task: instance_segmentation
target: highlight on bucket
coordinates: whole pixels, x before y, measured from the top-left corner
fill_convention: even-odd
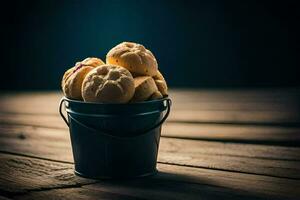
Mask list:
[[[151,175],[157,172],[156,166],[161,130],[162,125],[167,118],[170,112],[171,100],[168,96],[168,86],[162,74],[158,69],[158,64],[152,52],[144,47],[143,45],[131,42],[122,42],[110,50],[106,56],[106,65],[101,59],[93,57],[87,58],[82,61],[76,63],[75,66],[67,70],[63,76],[62,81],[62,88],[64,95],[60,102],[59,109],[60,114],[69,128],[76,174],[88,178],[100,179],[107,178],[131,178]],[[63,105],[65,105],[67,116],[66,118],[63,112]]]

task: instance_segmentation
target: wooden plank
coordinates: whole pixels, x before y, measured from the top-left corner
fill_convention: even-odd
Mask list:
[[[93,200],[97,199],[106,200],[141,200],[146,198],[140,198],[133,194],[132,196],[120,194],[119,195],[117,191],[115,193],[97,190],[84,188],[66,188],[64,189],[56,189],[44,191],[34,192],[29,193],[25,195],[23,195],[15,196],[14,199],[27,200],[32,200],[49,199],[70,200]]]
[[[65,129],[69,128],[67,126],[62,119],[58,114],[54,115],[45,115],[17,114],[1,114],[0,112],[0,124],[22,125],[26,125],[40,127],[56,128],[61,129]]]
[[[11,200],[9,198],[2,196],[0,196],[0,200]]]
[[[170,92],[171,95],[183,99],[189,96],[196,98],[199,98],[199,100],[208,101],[212,101],[210,100],[216,101],[220,100],[225,101],[247,101],[247,102],[260,100],[261,101],[268,101],[275,102],[289,99],[292,97],[299,97],[300,92],[300,88],[299,87],[295,88],[255,88],[225,89],[199,89],[181,88],[171,89]]]
[[[168,138],[161,138],[158,162],[165,163],[190,166],[214,169],[266,175],[280,177],[284,177],[300,179],[300,148],[267,146],[259,145],[233,144],[229,144],[217,142],[205,142],[192,140],[188,140]],[[42,157],[55,160],[73,162],[73,158],[71,152],[69,136],[67,132],[68,131],[42,128],[22,127],[0,127],[0,151],[4,152],[21,153],[26,152],[26,155]]]
[[[296,124],[300,123],[300,115],[298,111],[300,110],[300,92],[297,90],[293,92],[283,90],[274,94],[269,91],[257,92],[259,94],[255,95],[248,91],[211,91],[211,92],[203,90],[171,90],[171,97],[173,100],[173,106],[169,121],[176,121],[210,123],[281,123]],[[0,100],[0,112],[5,113],[32,114],[47,114],[56,115],[59,100],[63,94],[57,92],[43,93],[26,93],[1,95]]]
[[[58,199],[130,199],[134,198],[139,199],[270,199],[292,199],[298,196],[300,192],[296,188],[299,181],[269,177],[211,170],[177,166],[171,165],[158,164],[159,173],[154,176],[146,178],[125,180],[111,180],[99,181],[98,183],[84,186],[80,188],[62,189],[57,189],[45,191],[31,192],[21,196],[15,196],[14,199],[41,199],[45,198]]]
[[[258,143],[273,144],[292,145],[299,146],[300,144],[300,127],[291,127],[269,126],[245,125],[223,124],[207,124],[187,123],[183,123],[169,122],[164,124],[163,128],[162,135],[168,137],[185,138],[205,140],[222,141],[235,142],[239,142]]]
[[[265,126],[247,125],[223,124],[208,124],[186,123],[168,122],[163,125],[162,136],[171,137],[186,138],[206,140],[219,141],[237,142],[260,143],[299,146],[300,144],[300,127],[295,127]],[[5,114],[0,114],[0,124],[23,125],[38,127],[42,127],[64,129],[68,128],[59,115],[47,115]]]
[[[207,91],[201,90],[176,90],[170,95],[173,102],[174,108],[177,110],[203,110],[236,111],[286,111],[295,112],[295,109],[299,111],[300,90],[294,91],[283,90],[275,92],[272,92],[272,90],[261,91],[257,90],[253,91],[246,90],[236,91],[216,90],[218,91],[211,90]]]
[[[218,102],[212,102],[214,101],[206,102],[200,101],[196,99],[187,98],[184,100],[180,100],[175,98],[173,99],[172,97],[173,108],[176,110],[192,110],[203,111],[201,110],[208,111],[262,111],[282,111],[295,112],[295,108],[299,110],[299,103],[294,100],[291,100],[283,102],[275,103],[271,102]]]
[[[158,156],[158,161],[162,163],[174,164],[179,165],[205,168],[222,170],[245,173],[265,175],[277,177],[281,177],[295,179],[300,179],[300,161],[289,161],[266,159],[259,159],[254,157],[250,158],[246,157],[241,157],[230,155],[230,156],[222,154],[218,155],[214,154],[209,154],[200,152],[196,145],[202,145],[197,141],[189,141],[174,139],[177,141],[171,140],[163,140],[161,145],[160,152]],[[177,147],[172,149],[171,150],[172,145]],[[236,149],[237,152],[240,149]]]
[[[229,103],[233,102],[236,103],[258,103],[265,102],[269,103],[269,104],[273,102],[278,103],[282,103],[287,101],[297,103],[300,97],[300,88],[296,88],[272,89],[231,89],[176,89],[172,88],[170,91],[170,96],[174,99],[179,102],[189,102],[222,103],[222,102]],[[21,98],[26,105],[26,102],[34,102],[34,104],[37,104],[45,102],[57,102],[62,96],[61,91],[50,91],[40,92],[8,92],[0,94],[0,104],[15,105],[19,105]]]
[[[235,199],[242,198],[241,194],[247,195],[249,199],[262,197],[269,198],[296,198],[300,193],[297,187],[300,183],[300,181],[281,178],[270,177],[213,170],[170,165],[162,164],[158,164],[159,173],[155,176],[145,179],[138,179],[118,182],[108,180],[99,182],[100,184],[82,187],[100,191],[102,195],[112,197],[112,194],[118,194],[115,198],[130,196],[145,197],[158,199],[162,197],[167,197],[173,190],[178,198],[185,197],[189,197],[193,198],[205,194],[209,197],[216,198],[227,199],[231,197]],[[2,191],[8,191],[10,196],[20,193],[31,191],[40,191],[44,189],[54,188],[79,187],[84,183],[78,181],[79,177],[76,177],[69,171],[73,169],[69,164],[46,161],[41,159],[25,158],[25,157],[0,154],[1,165],[0,178],[0,187]],[[45,193],[57,198],[55,190],[50,193]],[[166,192],[159,193],[162,189],[167,189]],[[95,191],[91,198],[95,198]],[[108,196],[102,192],[110,193]],[[69,193],[62,192],[65,196]],[[88,191],[82,191],[78,193],[84,193]],[[39,195],[32,198],[39,198]]]
[[[31,158],[27,158],[22,156],[11,155],[0,153],[0,189],[4,194],[11,195],[17,193],[23,193],[30,190],[37,190],[62,187],[79,186],[91,183],[95,181],[78,177],[74,175],[73,170],[72,164],[61,163],[57,162],[53,162],[40,159]]]
[[[191,92],[172,90],[170,96],[173,101],[174,109],[179,110],[218,110],[239,111],[260,110],[269,111],[267,110],[276,111],[293,111],[298,108],[299,111],[299,105],[300,95],[290,94],[288,92],[287,97],[278,99],[277,95],[270,99],[265,99],[263,94],[254,98],[254,99],[248,96],[243,97],[242,92],[233,94],[220,91],[216,94],[210,96],[201,91],[194,90],[196,91]],[[43,92],[27,93],[21,92],[23,93],[17,93],[2,95],[0,97],[0,107],[2,112],[14,113],[49,114],[56,114],[56,110],[50,109],[56,107],[62,95],[60,92]]]
[[[0,128],[0,151],[4,152],[21,153],[32,156],[36,156],[50,159],[62,161],[66,161],[72,164],[73,160],[70,139],[69,134],[67,130],[52,129],[46,128],[41,128],[26,126],[12,126],[2,125]]]
[[[234,124],[288,124],[295,125],[299,126],[300,120],[300,114],[297,112],[270,111],[250,111],[252,112],[246,111],[214,111],[182,110],[172,110],[168,119],[168,121],[179,122],[183,122],[206,123],[211,123]]]
[[[35,153],[42,151],[40,154],[45,155],[49,158],[72,161],[69,155],[71,155],[69,133],[67,130],[59,130],[48,128],[43,128],[27,126],[20,126],[2,125],[0,128],[0,149],[10,151],[13,147],[15,152],[30,152],[30,150],[35,150]],[[196,153],[203,153],[219,155],[223,155],[256,158],[275,159],[279,159],[297,161],[299,160],[300,151],[299,148],[291,147],[285,147],[248,144],[240,144],[217,142],[196,141],[190,140],[176,140],[171,138],[161,138],[161,144],[165,141],[175,141],[183,147],[187,145],[194,150],[191,150]],[[174,151],[174,147],[179,148],[176,144],[167,143],[167,149]],[[58,159],[57,155],[64,156]],[[160,150],[164,147],[161,145]],[[184,141],[184,145],[180,142]],[[60,152],[66,152],[63,154]],[[192,147],[196,146],[196,148]]]
[[[33,114],[57,114],[58,110],[58,105],[59,101],[62,96],[62,93],[56,91],[54,92],[26,92],[10,93],[2,94],[0,97],[0,112],[14,113]]]
[[[220,192],[219,187],[228,189],[227,194],[237,194],[244,193],[251,196],[258,197],[269,197],[294,198],[299,195],[299,190],[296,189],[300,182],[299,180],[294,180],[274,177],[232,172],[228,171],[198,168],[182,166],[161,164],[158,164],[159,174],[152,178],[158,181],[147,183],[135,193],[140,194],[140,190],[149,190],[149,185],[159,185],[159,183],[164,183],[166,189],[170,183],[170,188],[179,187],[177,189],[181,195],[187,192],[186,188],[196,188],[194,192],[200,195],[206,191],[202,189],[204,185],[212,186],[212,194]],[[78,186],[79,181],[74,181],[74,176],[72,172],[72,165],[67,163],[60,163],[31,158],[25,158],[18,156],[0,154],[1,166],[0,175],[2,182],[0,180],[1,190],[8,191],[12,193],[34,190],[43,190],[40,188],[46,188],[50,187],[55,188]],[[124,192],[128,189],[126,182],[122,184],[109,183],[109,181],[104,181],[93,189],[125,195],[131,195]],[[43,139],[38,137],[34,137],[31,139],[36,141],[31,151],[33,155],[43,157],[48,156],[38,152],[43,148],[37,147],[44,144]],[[18,137],[22,142],[18,146],[27,146],[24,142],[32,137],[26,135],[26,132],[22,132],[24,136]],[[133,195],[135,187],[128,186]],[[54,136],[53,141],[54,141],[62,136]],[[108,183],[108,185],[100,185],[103,183]],[[46,147],[46,151],[51,150]],[[157,188],[156,186],[153,190],[154,192]],[[191,144],[185,144],[185,147]],[[65,154],[64,151],[59,154]],[[163,194],[167,196],[168,192]],[[0,141],[4,141],[2,137]],[[58,183],[54,182],[58,179]],[[188,183],[191,185],[183,185]],[[5,178],[8,176],[12,178]],[[172,150],[174,150],[174,144]],[[19,150],[23,149],[19,147]],[[182,185],[182,191],[180,189]],[[24,151],[18,152],[23,153]]]
[[[166,122],[176,122],[181,123],[183,122],[188,123],[192,122],[196,124],[215,124],[246,125],[276,125],[278,124],[283,126],[288,125],[299,127],[298,124],[297,117],[293,117],[289,114],[285,117],[283,112],[279,115],[276,113],[269,115],[265,113],[259,113],[265,116],[256,116],[257,113],[250,112],[247,114],[236,115],[232,112],[226,112],[220,111],[220,115],[213,115],[209,112],[201,112],[201,114],[191,112],[187,111],[172,111]],[[0,123],[9,124],[29,125],[56,128],[67,128],[58,114],[54,115],[39,115],[17,114],[0,114]],[[228,115],[233,114],[230,116]]]
[[[199,168],[186,167],[167,165],[159,165],[158,167],[160,174],[153,178],[158,178],[170,181],[178,178],[179,175],[180,180],[185,182],[209,185],[215,185],[221,187],[233,189],[232,194],[236,190],[257,196],[262,195],[268,195],[276,197],[289,198],[294,198],[299,196],[300,192],[298,189],[299,184],[299,180],[294,180],[278,178],[262,176],[246,174],[239,173],[227,172],[216,170],[203,169]]]
[[[140,179],[117,181],[104,181],[99,183],[99,184],[88,187],[75,188],[57,189],[46,191],[32,192],[25,195],[14,197],[14,199],[31,199],[63,199],[104,199],[149,199],[153,200],[170,199],[176,200],[189,199],[228,199],[232,200],[237,199],[260,199],[258,196],[242,193],[237,190],[232,190],[220,187],[215,187],[207,185],[199,185],[188,183],[155,179],[143,178],[145,179]]]

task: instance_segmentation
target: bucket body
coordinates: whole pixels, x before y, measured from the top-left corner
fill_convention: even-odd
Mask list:
[[[75,167],[75,173],[83,177],[99,179],[104,178],[131,178],[149,175],[156,173],[156,166],[159,144],[161,129],[161,125],[169,113],[170,109],[170,99],[166,98],[158,100],[137,103],[123,104],[114,104],[90,103],[72,100],[63,97],[60,107],[60,112],[69,127]],[[66,102],[66,109],[68,117],[68,122],[63,116],[61,110],[61,106],[64,101]],[[162,112],[167,110],[166,115]]]

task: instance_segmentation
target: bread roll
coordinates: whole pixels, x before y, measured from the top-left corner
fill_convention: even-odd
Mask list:
[[[155,76],[153,77],[155,81],[157,87],[160,92],[163,96],[167,96],[168,94],[168,87],[166,82],[163,76],[160,72],[160,71],[157,70],[157,72]]]
[[[115,103],[126,103],[133,97],[134,93],[134,80],[130,72],[126,69],[122,67],[113,65],[106,64],[97,67],[90,71],[86,76],[83,82],[82,87],[82,94],[84,101],[89,102]]]
[[[143,101],[149,99],[149,98],[154,92],[158,90],[153,78],[150,76],[141,76],[134,78],[135,92],[131,102],[138,102]]]
[[[65,96],[71,99],[80,100],[82,100],[82,96],[81,92],[82,82],[86,74],[90,71],[95,67],[104,63],[103,61],[97,58],[87,58],[81,62],[77,62],[75,66],[66,71],[64,75],[61,83],[62,89],[64,93]]]
[[[85,65],[83,66],[88,66],[97,67],[97,66],[105,64],[101,59],[93,57],[89,57],[80,62],[80,64]]]
[[[113,48],[107,53],[106,58],[106,62],[109,64],[113,64],[122,66],[129,70],[131,72],[140,76],[146,75],[151,76],[157,75],[156,74],[158,67],[157,62],[154,56],[150,50],[146,49],[143,45],[131,42],[123,42]]]
[[[161,91],[156,90],[158,91],[156,91],[150,96],[149,100],[152,100],[159,99],[163,98],[163,95],[159,92]]]

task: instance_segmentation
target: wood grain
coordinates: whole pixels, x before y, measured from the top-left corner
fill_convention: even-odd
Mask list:
[[[297,199],[300,195],[299,187],[300,183],[300,149],[296,147],[286,147],[280,145],[291,145],[298,146],[299,142],[300,120],[299,103],[300,90],[296,88],[287,90],[278,89],[256,90],[171,90],[171,97],[174,101],[171,115],[163,130],[159,152],[158,175],[144,179],[95,181],[76,177],[73,173],[73,162],[68,131],[66,126],[58,115],[57,107],[61,94],[56,92],[5,93],[0,95],[0,198],[27,199],[138,199],[253,199],[261,198],[266,199]]]
[[[163,128],[162,135],[168,137],[184,138],[206,140],[224,141],[233,142],[259,143],[272,144],[292,145],[296,146],[300,146],[300,127],[291,127],[269,126],[246,125],[224,124],[207,124],[185,123],[168,122],[164,124]]]
[[[296,179],[300,179],[300,148],[255,145],[239,144],[229,144],[217,142],[206,142],[190,140],[167,138],[161,138],[158,160],[160,163],[164,163],[205,168],[239,172],[266,175],[280,177],[286,177]],[[55,160],[73,162],[69,136],[68,131],[43,128],[19,127],[6,126],[0,128],[0,151],[5,152],[9,152],[22,154],[24,152],[28,155],[41,157]]]
[[[208,140],[236,142],[264,143],[299,146],[300,144],[300,128],[298,127],[263,126],[249,125],[221,124],[204,124],[186,123],[168,122],[163,125],[162,136],[184,138]],[[0,114],[0,124],[21,125],[26,125],[30,126],[63,129],[67,130],[68,127],[58,115],[38,115],[16,114]]]
[[[114,196],[118,199],[122,197],[131,198],[132,196],[143,197],[147,194],[148,199],[152,197],[156,199],[163,197],[167,197],[171,191],[175,191],[176,196],[181,197],[193,198],[205,194],[214,198],[227,198],[231,196],[236,199],[242,194],[246,195],[250,198],[257,198],[261,197],[268,198],[295,198],[300,194],[297,188],[300,182],[299,180],[294,180],[255,175],[221,171],[217,170],[204,169],[162,164],[158,164],[159,173],[155,176],[144,179],[138,179],[119,181],[105,180],[107,181],[100,181],[95,185],[82,187],[99,191],[100,195],[110,197]],[[39,191],[53,189],[73,187],[78,187],[88,183],[80,178],[71,173],[72,168],[70,164],[47,161],[40,159],[29,158],[4,154],[0,154],[1,165],[1,180],[0,178],[1,191],[5,191],[12,197],[17,194],[27,194],[32,195],[31,191]],[[53,190],[48,197],[58,198]],[[161,196],[159,188],[169,188],[166,192],[162,192]],[[22,199],[24,196],[18,196]],[[94,193],[93,197],[98,194]],[[66,195],[69,194],[62,192]]]
[[[61,129],[65,129],[69,128],[67,126],[62,119],[58,114],[54,115],[45,115],[17,114],[1,114],[0,112],[0,124],[22,125],[26,125],[38,127],[44,127]]]
[[[9,198],[2,196],[0,196],[0,200],[11,200]]]
[[[299,193],[296,188],[298,181],[253,175],[241,174],[235,174],[235,173],[185,167],[169,165],[158,164],[159,173],[155,176],[141,179],[121,180],[111,180],[99,181],[98,183],[84,186],[79,188],[63,189],[57,189],[46,191],[31,192],[25,195],[14,197],[17,199],[41,199],[47,197],[53,199],[97,199],[101,197],[101,199],[130,199],[135,198],[140,199],[259,199],[263,198],[282,199],[296,198]]]
[[[148,199],[154,200],[169,199],[179,200],[186,199],[228,199],[232,200],[239,199],[261,199],[258,197],[244,192],[243,194],[237,190],[232,190],[220,187],[215,187],[207,185],[198,185],[189,183],[173,181],[169,181],[158,179],[147,178],[142,180],[141,179],[117,181],[102,181],[96,185],[88,187],[59,189],[56,189],[48,191],[32,192],[28,194],[16,197],[14,199],[50,199],[63,199],[67,200],[80,199]]]
[[[177,167],[170,165],[159,165],[158,168],[161,173],[153,178],[161,178],[165,180],[172,180],[176,177],[180,177],[181,181],[192,183],[211,185],[216,185],[220,187],[228,188],[248,193],[259,196],[260,195],[265,195],[265,194],[279,197],[288,198],[288,197],[293,198],[300,195],[300,191],[298,190],[299,180],[294,180],[262,176],[247,174],[221,171],[189,167]]]
[[[63,163],[56,162],[52,162],[40,159],[28,158],[21,156],[9,155],[0,153],[0,191],[7,193],[5,194],[23,193],[29,190],[37,190],[70,186],[77,186],[90,183],[95,182],[95,181],[78,177],[74,175],[72,165]]]
[[[202,110],[204,111],[192,110],[172,110],[172,111],[167,121],[180,122],[206,123],[211,123],[234,124],[269,124],[273,125],[280,124],[280,125],[289,124],[295,126],[299,126],[300,117],[298,112],[272,111],[250,111],[252,112],[246,111],[208,111]]]
[[[298,112],[268,111],[270,112],[262,111],[253,111],[249,112],[233,111],[208,111],[186,110],[176,110],[172,107],[171,113],[166,122],[184,122],[218,124],[216,123],[225,124],[237,124],[272,125],[285,125],[298,126],[300,116]],[[53,106],[52,109],[55,113],[43,115],[39,114],[9,113],[0,112],[0,121],[4,123],[13,123],[13,119],[18,124],[30,123],[31,119],[41,119],[36,122],[40,124],[43,122],[44,126],[50,126],[59,128],[66,127],[62,124],[62,120],[58,114],[58,108]],[[40,121],[45,119],[45,118],[50,120],[50,122]],[[41,110],[43,109],[35,108],[37,110]],[[24,119],[25,116],[28,119]]]
[[[97,199],[106,200],[135,200],[146,199],[137,197],[134,193],[132,196],[128,195],[119,194],[118,192],[108,192],[99,190],[83,188],[64,188],[62,189],[56,189],[44,191],[35,192],[31,192],[25,195],[23,195],[15,196],[14,199],[27,200],[32,200],[49,199],[70,200],[93,200]]]
[[[0,128],[0,151],[6,152],[17,153],[23,153],[27,155],[35,156],[67,162],[72,163],[73,161],[72,153],[69,134],[67,130],[52,129],[46,128],[41,128],[26,126],[14,126],[2,125]]]
[[[299,112],[300,93],[298,89],[290,90],[270,90],[258,91],[247,90],[241,91],[237,90],[227,91],[187,90],[170,90],[170,96],[173,101],[173,106],[169,121],[208,123],[243,123],[250,124],[256,123],[261,124],[265,123],[278,124],[300,124],[300,118]],[[8,93],[0,96],[0,111],[4,113],[56,115],[59,100],[63,95],[59,92],[34,92],[32,93]]]

